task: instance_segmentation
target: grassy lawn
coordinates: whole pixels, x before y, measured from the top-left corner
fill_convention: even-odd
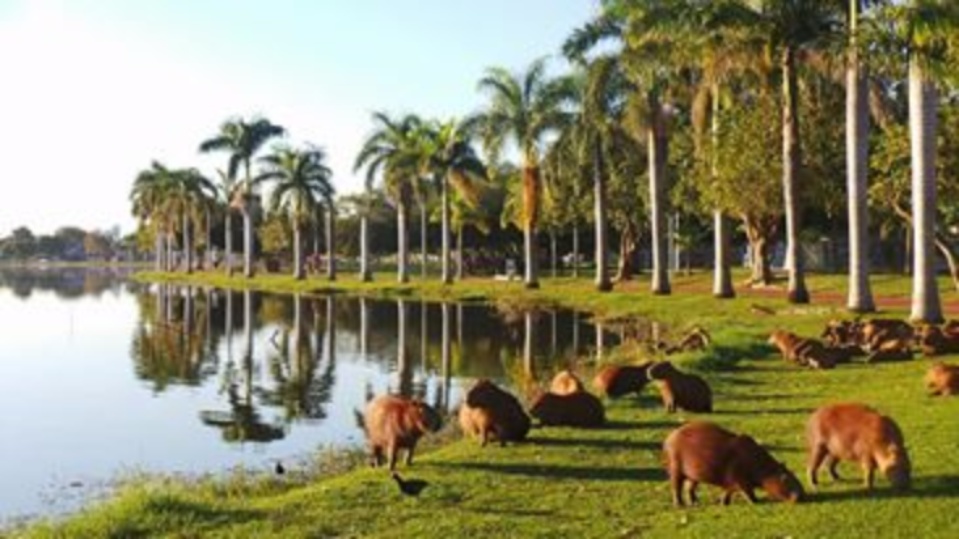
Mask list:
[[[868,402],[896,419],[904,432],[913,464],[914,488],[907,493],[893,494],[882,477],[875,492],[864,492],[858,467],[844,463],[838,485],[824,477],[821,489],[797,506],[764,501],[752,507],[738,496],[729,508],[717,505],[718,490],[703,485],[699,507],[674,510],[659,452],[663,438],[692,414],[665,414],[652,388],[642,398],[608,402],[609,427],[597,430],[534,428],[527,443],[502,449],[456,438],[422,454],[410,471],[401,466],[400,473],[431,482],[418,499],[403,497],[384,471],[361,468],[326,476],[291,474],[279,477],[242,475],[188,481],[157,478],[136,481],[115,497],[63,522],[39,523],[7,533],[28,537],[323,537],[327,536],[426,537],[958,537],[959,459],[957,426],[959,400],[927,398],[921,380],[930,360],[878,365],[850,364],[831,371],[802,370],[785,364],[763,343],[771,328],[786,327],[805,335],[817,335],[825,320],[841,315],[843,277],[815,276],[810,281],[814,305],[790,308],[779,294],[754,293],[722,303],[708,296],[708,275],[678,278],[673,297],[652,297],[644,280],[609,295],[592,294],[587,280],[544,281],[542,290],[527,293],[519,284],[474,280],[450,288],[428,283],[397,288],[383,275],[372,286],[344,278],[335,285],[347,291],[382,295],[421,294],[429,298],[482,298],[526,303],[547,302],[577,307],[611,317],[642,315],[680,325],[701,324],[714,335],[714,348],[677,358],[689,368],[699,370],[714,387],[716,412],[707,418],[732,430],[752,434],[804,480],[804,424],[811,411],[822,404],[843,401]],[[294,284],[285,277],[260,277],[253,284],[260,289],[316,291],[328,285],[319,279]],[[885,298],[907,297],[910,282],[900,277],[878,277],[873,283]],[[192,279],[224,286],[223,278],[200,274]],[[774,316],[752,312],[754,303],[774,308]],[[635,352],[621,349],[618,360],[639,359]],[[583,365],[582,374],[588,378],[595,365]],[[898,306],[890,315],[906,316]]]

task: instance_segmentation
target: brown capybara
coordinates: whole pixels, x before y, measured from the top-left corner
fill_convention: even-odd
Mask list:
[[[903,339],[885,339],[866,357],[866,363],[881,362],[904,361],[913,359],[912,341]]]
[[[862,347],[860,341],[860,331],[862,323],[858,320],[832,320],[828,322],[821,336],[828,348],[842,349],[847,353],[849,357],[865,355],[865,351]]]
[[[567,395],[584,391],[584,387],[581,381],[569,370],[563,370],[556,374],[551,381],[549,392],[558,395]]]
[[[941,328],[943,332],[947,335],[952,336],[959,336],[959,320],[948,320],[943,324]]]
[[[588,392],[578,392],[566,395],[559,395],[551,393],[544,393],[535,399],[530,409],[530,415],[539,420],[543,426],[566,426],[588,428],[604,426],[605,420],[605,410],[600,400]]]
[[[912,341],[914,337],[914,329],[910,324],[902,320],[888,319],[871,319],[863,322],[860,327],[859,332],[859,341],[864,350],[870,353],[882,347],[884,342],[892,340],[901,341]]]
[[[670,361],[663,361],[655,363],[649,367],[648,374],[649,378],[658,382],[663,403],[668,412],[674,412],[679,408],[690,412],[703,413],[712,412],[712,395],[710,387],[704,379],[696,375],[684,373],[676,369]]]
[[[926,325],[917,330],[916,338],[917,343],[924,356],[929,357],[945,354],[952,354],[959,353],[959,334],[955,334],[947,333],[937,326],[931,325]]]
[[[784,359],[788,362],[802,365],[806,364],[802,354],[811,346],[818,343],[810,339],[804,338],[790,332],[783,330],[774,330],[770,336],[767,342],[775,346],[781,353]]]
[[[799,352],[800,356],[799,361],[805,365],[815,369],[833,369],[837,364],[850,362],[851,354],[849,347],[840,347],[824,346],[820,343],[815,341],[811,341],[808,346]]]
[[[383,395],[371,401],[366,407],[363,422],[371,452],[371,465],[381,466],[385,450],[388,457],[390,471],[394,470],[400,448],[406,450],[406,464],[411,466],[416,445],[420,437],[429,432],[436,432],[442,425],[442,419],[435,410],[423,402],[392,395]]]
[[[822,464],[826,464],[832,477],[838,478],[836,467],[840,461],[845,460],[859,463],[865,472],[865,486],[871,490],[876,467],[884,473],[895,489],[909,488],[911,473],[911,468],[902,433],[897,425],[891,418],[881,415],[875,410],[865,405],[856,403],[844,403],[821,407],[813,413],[807,425],[808,459],[808,473],[810,485],[818,486],[818,470]]]
[[[481,379],[476,382],[467,393],[459,413],[459,420],[462,430],[468,435],[480,438],[482,446],[486,446],[491,436],[495,437],[504,447],[507,441],[517,442],[525,439],[532,423],[516,397],[498,387],[489,380]]]
[[[927,372],[925,378],[926,385],[932,395],[950,396],[959,394],[959,366],[945,364],[937,361],[930,368]]]
[[[690,422],[671,432],[664,442],[664,460],[670,479],[674,504],[682,507],[685,503],[683,494],[684,486],[688,483],[689,502],[697,503],[696,490],[700,482],[718,486],[726,490],[721,502],[728,506],[734,493],[741,492],[751,503],[756,501],[754,489],[764,489],[773,499],[792,502],[800,501],[804,495],[803,487],[797,478],[782,463],[775,460],[770,453],[748,435],[737,435],[708,422]]]
[[[653,363],[648,361],[636,365],[614,366],[606,366],[596,375],[593,381],[594,386],[600,393],[612,398],[618,398],[631,393],[640,393],[650,381],[647,375],[647,369]]]
[[[675,345],[665,347],[665,354],[668,355],[691,351],[703,350],[707,348],[711,342],[711,337],[703,328],[697,327],[689,331],[680,342]]]

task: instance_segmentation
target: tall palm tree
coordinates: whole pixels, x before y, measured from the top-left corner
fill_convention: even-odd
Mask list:
[[[227,276],[232,276],[233,272],[233,232],[232,234],[233,209],[231,202],[236,194],[236,183],[224,169],[217,169],[217,175],[219,179],[218,191],[222,194],[223,198],[224,218],[224,255],[223,260],[225,264]]]
[[[265,170],[254,179],[254,184],[270,181],[276,182],[271,194],[269,206],[270,211],[280,211],[286,214],[290,220],[293,233],[294,245],[293,276],[299,281],[305,278],[303,263],[302,234],[303,228],[307,221],[313,217],[321,203],[334,191],[331,183],[332,171],[325,163],[326,155],[322,149],[314,147],[299,150],[288,147],[279,147],[272,153],[260,158]]]
[[[135,180],[130,195],[133,213],[139,220],[142,226],[149,226],[155,238],[155,271],[163,271],[168,269],[168,261],[166,255],[166,243],[172,223],[170,217],[165,211],[165,202],[175,183],[175,176],[173,171],[157,161],[152,161],[150,168],[140,171]]]
[[[195,169],[174,170],[174,177],[173,187],[167,197],[166,203],[171,213],[178,216],[182,238],[182,246],[185,272],[191,273],[193,268],[194,235],[193,231],[200,229],[202,221],[216,195],[216,189],[212,182]]]
[[[565,107],[574,94],[571,81],[567,78],[547,78],[544,58],[535,61],[522,73],[514,74],[500,67],[488,68],[485,75],[478,83],[479,89],[488,93],[489,101],[486,109],[468,122],[476,127],[491,155],[498,156],[508,140],[512,140],[519,149],[521,157],[523,196],[523,221],[525,264],[525,284],[527,288],[538,288],[536,241],[536,229],[541,195],[540,166],[541,145],[546,135],[559,130],[572,121],[572,113]]]
[[[441,279],[444,284],[451,284],[453,279],[450,260],[451,206],[451,186],[460,199],[474,206],[478,203],[478,187],[480,182],[486,179],[486,170],[484,165],[467,138],[464,124],[452,120],[435,126],[427,133],[425,152],[428,168],[440,184],[441,202],[441,262],[442,268]],[[458,237],[462,239],[462,229]]]
[[[366,168],[366,186],[368,191],[372,188],[376,175],[381,173],[388,194],[396,208],[398,233],[397,280],[402,283],[408,282],[408,234],[407,225],[409,209],[413,196],[413,185],[419,178],[421,156],[417,139],[417,135],[421,120],[414,115],[407,115],[397,120],[382,112],[374,112],[373,117],[375,127],[373,132],[368,136],[354,162],[354,172]]]
[[[244,172],[244,176],[230,204],[242,213],[244,226],[244,275],[249,278],[254,275],[253,258],[253,232],[252,219],[253,203],[256,197],[250,165],[253,159],[269,140],[284,135],[285,129],[265,118],[255,118],[247,120],[241,118],[228,120],[221,124],[219,133],[201,143],[198,149],[204,153],[220,151],[229,153],[227,173],[231,179],[236,179],[241,165]]]

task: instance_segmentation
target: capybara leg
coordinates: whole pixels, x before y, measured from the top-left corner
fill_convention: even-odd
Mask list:
[[[752,489],[752,488],[747,487],[741,489],[741,491],[747,500],[752,504],[757,503],[757,499]]]
[[[730,504],[732,499],[733,493],[734,492],[730,490],[726,490],[728,491],[725,491],[721,498],[721,504],[725,506],[731,505]]]
[[[406,455],[406,461],[405,461],[407,466],[411,466],[413,462],[414,451],[415,449],[415,443],[408,448]]]
[[[827,449],[824,445],[820,444],[812,448],[811,449],[808,464],[807,473],[809,482],[814,488],[818,486],[818,471],[824,460],[828,455]]]
[[[489,437],[489,431],[485,429],[482,431],[481,438],[481,447],[486,447],[488,443]]]
[[[698,487],[699,483],[695,481],[689,480],[688,482],[689,486],[688,491],[688,497],[691,504],[698,504],[698,497],[696,492]]]
[[[831,478],[835,481],[841,480],[838,471],[839,459],[834,457],[830,455],[831,456],[827,456],[826,463]]]
[[[867,489],[872,490],[874,483],[874,476],[875,468],[874,464],[871,460],[864,461],[862,465],[864,473],[864,485]]]
[[[378,446],[374,446],[372,450],[370,465],[375,468],[382,465],[383,455],[382,447]]]
[[[395,444],[391,444],[388,448],[389,469],[391,472],[395,470],[398,453],[398,449]]]
[[[674,506],[679,507],[684,506],[683,493],[683,488],[685,480],[682,474],[677,471],[671,470],[670,476],[673,495],[673,500]]]

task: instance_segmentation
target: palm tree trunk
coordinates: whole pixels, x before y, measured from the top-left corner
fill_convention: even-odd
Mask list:
[[[412,383],[410,378],[411,374],[410,368],[410,364],[406,348],[406,316],[407,312],[405,301],[401,299],[397,301],[397,313],[398,317],[397,334],[397,362],[398,384],[398,393],[403,396],[410,396]]]
[[[714,298],[735,298],[735,293],[732,281],[730,245],[730,233],[728,220],[720,210],[714,210],[714,225],[715,243],[714,264],[715,268],[714,279]]]
[[[441,210],[442,214],[441,225],[441,235],[442,233],[441,249],[442,282],[449,285],[452,281],[450,262],[450,211],[449,188],[449,181],[448,176],[444,175],[441,182]],[[462,268],[458,268],[459,278],[462,279]]]
[[[535,382],[537,378],[536,373],[534,352],[535,340],[535,333],[536,325],[532,311],[526,311],[524,315],[524,328],[523,361],[525,373],[529,382]]]
[[[608,231],[606,185],[602,162],[602,152],[599,144],[595,144],[593,150],[594,215],[595,225],[595,259],[596,267],[595,284],[598,291],[603,292],[611,291],[612,287],[608,271]],[[578,262],[578,234],[574,228],[574,276]]]
[[[408,269],[408,243],[407,220],[407,210],[406,205],[401,199],[397,205],[398,252],[397,253],[397,278],[398,282],[403,283],[409,282]]]
[[[293,257],[293,279],[300,280],[304,279],[302,245],[301,223],[296,219],[292,221],[294,250]]]
[[[464,227],[460,225],[457,232],[457,280],[462,281],[465,275],[464,260]]]
[[[441,393],[442,413],[448,413],[449,409],[451,378],[451,372],[450,368],[452,355],[451,350],[450,304],[444,301],[441,305],[441,312],[442,316],[441,323],[441,367],[442,389]]]
[[[524,215],[524,252],[525,260],[524,277],[525,287],[529,289],[539,288],[536,231],[539,201],[539,170],[537,165],[533,164],[532,159],[528,157],[523,168],[523,193]]]
[[[428,230],[427,207],[426,202],[424,199],[420,205],[420,234],[421,266],[421,275],[424,280],[428,277],[428,268],[427,264],[428,252],[427,246],[428,242]]]
[[[252,216],[248,207],[244,207],[242,211],[244,240],[244,276],[251,279],[254,275],[253,258],[253,235]]]
[[[368,217],[364,208],[364,212],[361,217],[360,226],[360,279],[363,283],[372,281],[372,274],[370,266],[369,249],[369,236]]]
[[[175,235],[172,230],[167,233],[166,244],[167,251],[166,260],[166,271],[171,272],[175,270],[175,255],[174,251],[175,241]]]
[[[668,153],[664,112],[656,94],[650,93],[648,98],[651,112],[653,125],[648,134],[648,151],[650,195],[651,234],[653,271],[651,289],[654,294],[663,295],[670,294],[671,290],[669,281],[666,242],[664,231],[666,166]]]
[[[164,241],[163,233],[159,231],[154,231],[155,241],[155,269],[157,272],[161,272],[165,270]]]
[[[331,203],[327,209],[326,216],[326,236],[327,258],[327,277],[329,281],[336,281],[336,266],[335,231],[336,220],[335,209]]]
[[[360,323],[359,340],[360,354],[363,359],[366,359],[369,346],[369,308],[367,300],[364,296],[359,297],[360,317]]]
[[[579,278],[579,264],[580,248],[579,225],[578,219],[574,219],[572,227],[572,252],[573,258],[571,266],[571,273],[573,278]]]
[[[557,252],[557,241],[556,232],[554,228],[550,228],[549,234],[550,244],[550,254],[551,272],[551,276],[554,280],[556,278],[558,273]]]
[[[849,234],[849,286],[847,308],[854,312],[874,312],[875,308],[869,281],[869,251],[867,202],[869,125],[867,81],[855,50],[859,0],[850,0],[850,10],[851,52],[847,68],[846,109],[847,183]]]
[[[224,261],[226,268],[226,272],[227,276],[232,276],[233,272],[233,251],[232,216],[229,206],[227,206],[225,219],[224,222],[225,229],[224,236],[225,251],[224,256]]]
[[[212,267],[212,225],[212,217],[208,209],[205,213],[205,226],[206,230],[205,251],[205,257],[206,261],[203,265],[205,268]]]
[[[801,213],[801,206],[799,202],[799,186],[801,161],[800,128],[798,113],[798,84],[795,66],[795,51],[788,46],[784,51],[782,60],[783,82],[782,126],[783,130],[783,183],[786,223],[787,257],[789,264],[788,302],[806,304],[811,300],[804,280],[804,263],[800,247]]]
[[[936,223],[936,171],[935,167],[938,93],[934,83],[928,79],[919,63],[911,58],[909,66],[909,118],[912,160],[912,211],[914,224],[913,257],[913,284],[911,320],[929,323],[941,323],[943,318],[936,279],[934,238]]]
[[[192,251],[190,239],[190,224],[188,216],[184,213],[182,216],[182,243],[184,268],[184,272],[188,274],[192,273]]]

